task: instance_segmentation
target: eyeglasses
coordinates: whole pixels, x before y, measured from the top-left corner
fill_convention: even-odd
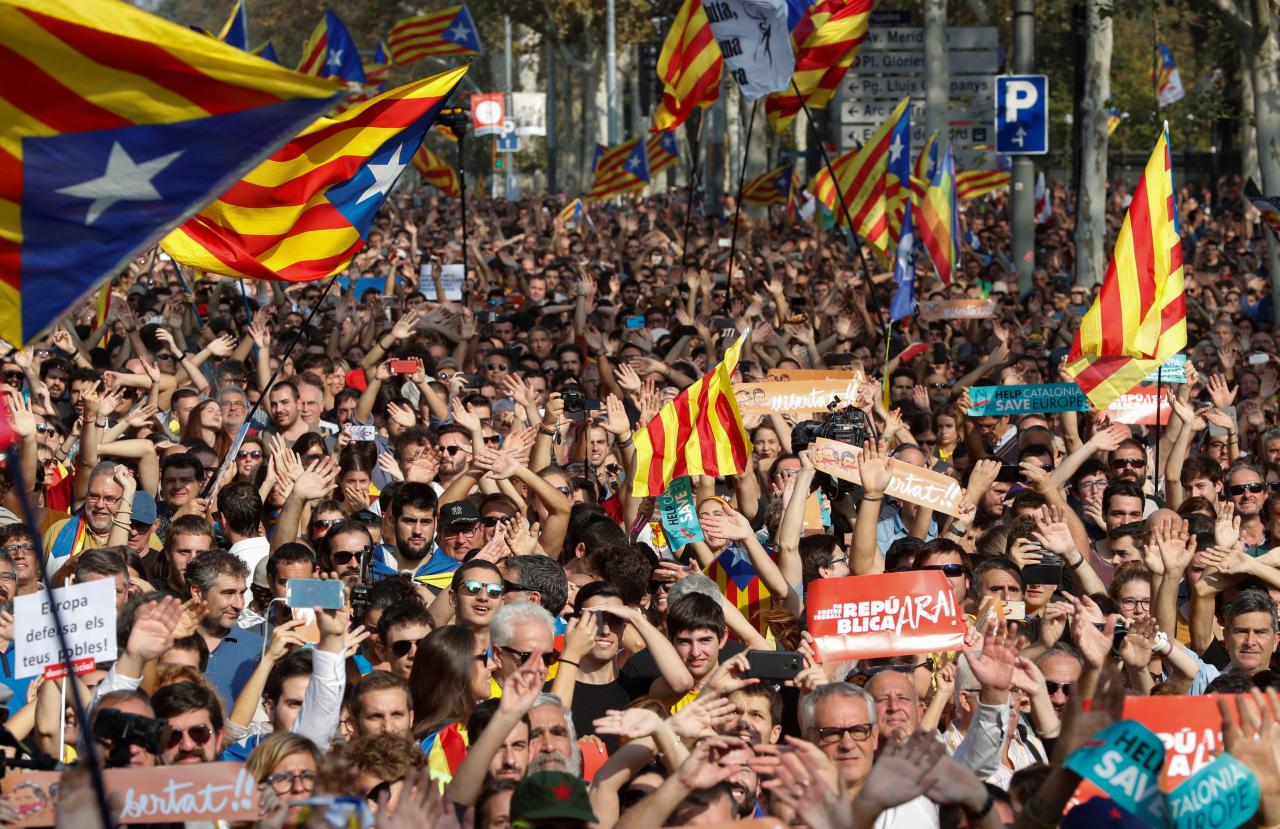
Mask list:
[[[838,564],[847,562],[849,560],[849,556],[846,554],[838,557],[833,558],[830,562],[830,567]]]
[[[485,583],[478,580],[466,580],[460,586],[461,591],[467,595],[472,596],[478,596],[483,590],[489,598],[494,599],[501,598],[504,592],[504,585],[500,583]]]
[[[249,459],[260,460],[264,455],[263,451],[259,450],[245,450],[237,453],[237,459],[240,460]]]
[[[1280,492],[1280,481],[1268,481],[1267,485],[1270,491],[1275,492]]]
[[[56,431],[54,427],[45,423],[37,423],[35,428],[38,433],[43,433],[54,432]]]
[[[1056,694],[1060,689],[1064,696],[1069,696],[1074,683],[1061,683],[1045,680],[1046,688],[1050,696]]]
[[[161,353],[156,355],[156,361],[172,361],[175,359],[175,355],[168,353]]]
[[[1115,458],[1111,460],[1111,465],[1113,469],[1132,468],[1136,469],[1144,467],[1146,463],[1145,459],[1137,458]]]
[[[197,745],[202,746],[208,743],[213,738],[213,730],[208,725],[198,724],[186,729],[171,729],[168,741],[168,749],[175,749],[182,743],[184,735]]]
[[[1149,610],[1151,606],[1151,599],[1123,598],[1119,603],[1122,609],[1132,611],[1140,607],[1145,610]]]
[[[820,727],[816,729],[819,744],[826,745],[833,745],[843,741],[844,735],[849,734],[855,742],[865,742],[871,735],[873,727],[871,724],[859,724],[850,726],[838,727]]]
[[[916,439],[919,446],[935,447],[938,443],[937,439]]]
[[[396,658],[402,658],[408,655],[425,637],[418,639],[406,639],[397,641],[390,644],[389,648]]]
[[[10,382],[11,385],[19,386],[23,383],[25,376],[23,372],[5,372],[3,376],[5,380]]]
[[[318,519],[314,520],[313,525],[315,527],[320,527],[331,528],[345,521],[345,518],[331,518],[329,519]]]
[[[567,486],[560,486],[555,489],[562,494],[567,496],[571,496],[573,491],[571,487]]]
[[[901,664],[887,664],[867,667],[858,672],[859,675],[868,679],[886,671],[904,674],[909,674],[919,669],[924,668],[932,672],[935,663],[933,659],[928,659],[919,663],[907,665]]]
[[[1232,497],[1243,495],[1246,491],[1257,495],[1267,489],[1266,484],[1259,482],[1252,482],[1247,484],[1237,484],[1229,487],[1229,492]]]
[[[1101,480],[1087,481],[1083,481],[1077,484],[1077,488],[1082,492],[1092,491],[1099,489],[1105,489],[1109,482],[1103,479]]]
[[[503,651],[515,658],[519,666],[523,667],[532,655],[532,652],[520,652],[506,646],[498,646],[498,650]],[[541,656],[542,661],[547,668],[559,661],[559,655],[555,650],[544,652]]]
[[[482,652],[475,655],[475,660],[482,663],[487,664],[493,659],[493,648],[489,647]]]
[[[331,551],[331,556],[335,564],[340,565],[345,565],[369,552],[370,547],[365,546],[357,550],[335,550]]]
[[[928,565],[922,566],[917,569],[929,571],[941,571],[946,577],[957,577],[965,574],[965,566],[962,564],[938,564],[936,565]]]
[[[11,557],[21,554],[32,554],[35,550],[34,544],[30,542],[12,544],[0,547],[0,551]]]
[[[303,790],[310,791],[314,789],[317,773],[310,770],[297,772],[291,771],[279,772],[268,775],[264,781],[279,794],[286,794],[293,789],[296,781],[301,781]]]
[[[122,496],[113,496],[91,493],[89,493],[85,499],[87,503],[100,503],[104,505],[113,507],[122,500]]]

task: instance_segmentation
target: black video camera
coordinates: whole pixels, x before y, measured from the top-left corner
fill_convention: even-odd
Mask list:
[[[109,708],[102,708],[97,711],[93,728],[94,736],[110,748],[105,765],[109,768],[126,767],[130,765],[131,755],[130,746],[139,746],[156,757],[168,746],[170,727],[163,721]]]
[[[560,394],[564,407],[564,416],[571,420],[585,420],[589,411],[600,411],[603,407],[598,401],[588,400],[577,387],[565,387]]]
[[[824,438],[862,448],[871,437],[865,413],[851,404],[841,407],[838,396],[827,406],[828,414],[821,420],[807,420],[797,423],[793,428],[791,439],[792,451],[797,454],[801,453],[818,439]],[[854,485],[820,472],[814,480],[830,500],[834,500],[852,489]]]

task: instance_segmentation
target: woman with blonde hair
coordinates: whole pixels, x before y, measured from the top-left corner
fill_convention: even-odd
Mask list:
[[[276,732],[257,745],[247,759],[245,769],[253,778],[256,784],[263,785],[284,803],[310,797],[314,792],[321,755],[315,744],[308,739],[292,732]],[[298,817],[299,807],[291,807],[285,823],[293,823]]]

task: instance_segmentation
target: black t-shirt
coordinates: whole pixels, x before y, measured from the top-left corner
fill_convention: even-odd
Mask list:
[[[594,721],[606,715],[610,710],[621,710],[626,708],[633,698],[616,679],[615,681],[603,684],[588,684],[581,681],[576,681],[571,709],[574,726],[579,737],[594,734]],[[611,756],[619,747],[618,738],[612,735],[599,735]]]

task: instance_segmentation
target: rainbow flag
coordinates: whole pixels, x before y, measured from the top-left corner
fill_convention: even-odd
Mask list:
[[[248,50],[248,34],[247,13],[244,0],[237,1],[220,32],[219,39],[228,44],[242,50]]]
[[[649,183],[648,150],[646,140],[637,137],[615,146],[597,150],[597,157],[594,167],[593,185],[587,195],[587,200],[598,201],[640,189]]]
[[[443,195],[450,197],[459,197],[461,192],[459,179],[455,169],[423,144],[413,156],[413,165],[420,174],[425,182],[439,191]]]
[[[321,77],[333,77],[359,84],[365,83],[365,76],[358,50],[349,32],[338,16],[329,9],[314,29],[303,48],[303,58],[297,70],[304,74]]]
[[[1185,348],[1187,341],[1183,256],[1172,171],[1171,153],[1166,125],[1136,186],[1097,300],[1081,320],[1065,368],[1097,408],[1102,408],[1130,390],[1173,355]]]
[[[867,34],[873,0],[819,0],[808,7],[792,29],[792,45],[795,61],[792,88],[769,95],[766,101],[766,113],[773,130],[783,132],[805,105],[813,109],[825,108],[851,64]],[[792,0],[788,6],[796,6]]]
[[[0,122],[0,337],[19,346],[31,340],[172,227],[185,220],[332,105],[338,90],[333,82],[304,77],[124,3],[101,0],[0,0],[0,57],[6,78]]]
[[[363,244],[377,210],[422,142],[424,136],[469,68],[465,66],[397,88],[356,106],[334,118],[321,118],[162,241],[174,259],[197,270],[225,275],[297,282],[319,279],[344,269]]]
[[[948,141],[947,151],[931,180],[919,207],[918,233],[939,278],[944,284],[949,285],[958,259],[958,248],[960,241],[956,175],[952,147]]]
[[[674,130],[668,130],[651,136],[646,142],[647,152],[647,160],[650,178],[664,171],[676,163],[679,157],[678,146]]]
[[[662,101],[655,109],[652,128],[655,133],[670,130],[683,123],[696,108],[709,106],[718,99],[723,66],[723,55],[714,37],[701,0],[683,0],[662,47],[656,69],[664,90]]]
[[[751,452],[751,442],[743,425],[731,378],[749,333],[744,331],[737,341],[727,349],[723,359],[709,372],[666,404],[652,420],[633,435],[636,458],[636,474],[632,489],[635,496],[661,495],[671,480],[687,475],[707,475],[718,477],[739,473],[746,469]]]
[[[419,15],[401,19],[395,23],[387,39],[394,64],[403,65],[430,56],[480,54],[482,50],[477,27],[466,5],[462,4]]]

